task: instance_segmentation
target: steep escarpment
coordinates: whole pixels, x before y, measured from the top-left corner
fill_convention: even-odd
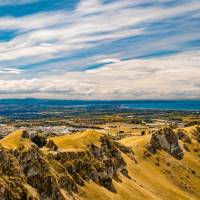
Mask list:
[[[121,152],[122,148],[125,153],[134,159],[133,151],[113,141],[110,137],[106,136],[102,136],[100,139],[100,145],[99,147],[93,144],[89,145],[85,151],[71,152],[59,152],[56,154],[54,154],[54,159],[63,165],[67,171],[73,178],[78,185],[83,186],[85,182],[91,180],[107,189],[112,192],[117,192],[113,184],[113,179],[117,181],[121,181],[119,175],[119,173],[129,178],[128,171],[126,167],[126,163],[123,158]]]
[[[24,134],[22,131],[20,138],[18,132],[18,137],[21,141],[17,141],[18,145],[13,145],[17,148],[12,148],[8,149],[1,147],[1,173],[5,178],[0,183],[5,185],[5,190],[1,189],[1,197],[9,199],[18,199],[22,198],[22,195],[29,195],[27,190],[20,188],[19,192],[16,192],[18,197],[12,195],[12,187],[3,183],[10,179],[14,179],[12,182],[16,189],[19,183],[30,186],[36,195],[32,198],[49,199],[55,199],[59,200],[74,197],[80,193],[80,187],[85,185],[85,182],[92,181],[112,192],[117,192],[113,184],[113,180],[121,182],[119,174],[123,175],[129,178],[128,171],[126,167],[126,163],[122,156],[121,150],[132,158],[134,158],[133,151],[121,145],[119,145],[106,135],[99,138],[100,147],[93,144],[87,145],[87,149],[80,151],[60,151],[62,150],[53,151],[48,146],[56,145],[53,141],[46,143],[48,144],[45,153],[35,144],[28,140],[27,135],[24,139]],[[4,139],[6,146],[7,148],[7,140]],[[8,167],[12,171],[6,170]],[[10,134],[9,139],[13,136]],[[1,145],[5,145],[3,141]],[[23,145],[23,140],[26,141]],[[15,137],[16,133],[12,135]]]
[[[6,200],[7,199],[20,199],[18,200],[25,199],[30,199],[35,200],[39,199],[39,196],[34,188],[27,184],[26,177],[21,166],[17,160],[12,154],[9,150],[6,149],[1,146],[0,149],[0,199]]]

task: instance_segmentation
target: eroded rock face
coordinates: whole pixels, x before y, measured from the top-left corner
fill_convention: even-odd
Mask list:
[[[21,178],[11,177],[0,177],[0,199],[3,200],[23,200],[21,199],[28,200],[38,200],[40,199],[38,195],[32,187],[31,190],[30,190],[24,186],[22,180],[19,179]],[[33,193],[35,192],[35,194]]]
[[[35,190],[31,186],[27,188],[26,185],[26,178],[23,172],[22,168],[15,157],[13,156],[11,152],[1,147],[0,148],[0,199],[3,200],[20,200],[22,199],[39,200],[39,196],[36,194]],[[35,192],[35,196],[34,193],[34,191]]]
[[[91,144],[87,151],[77,152],[60,152],[55,155],[55,159],[60,162],[78,185],[83,186],[85,181],[93,180],[96,183],[104,187],[113,192],[116,192],[112,180],[120,181],[119,175],[120,173],[124,175],[129,178],[128,171],[126,167],[126,164],[122,156],[121,152],[123,152],[133,159],[134,158],[134,154],[132,150],[114,141],[107,136],[105,136],[100,139],[101,145],[100,147],[94,146],[96,145]]]
[[[164,128],[162,129],[161,129],[152,134],[150,141],[147,148],[153,154],[154,154],[158,151],[156,150],[164,150],[170,154],[171,155],[178,159],[182,159],[183,155],[183,152],[179,144],[178,139],[178,138],[174,132],[171,128]]]
[[[49,163],[48,161],[40,150],[37,146],[34,145],[30,148],[26,149],[26,148],[19,150],[15,150],[13,153],[17,159],[20,164],[27,179],[27,183],[37,190],[40,195],[41,199],[56,199],[60,200],[64,199],[64,198],[60,190],[60,186],[58,182],[59,177],[56,176],[52,167]]]
[[[95,183],[100,185],[112,192],[117,192],[113,184],[113,179],[120,182],[120,174],[130,178],[128,172],[125,161],[122,156],[122,152],[134,160],[134,154],[132,150],[114,141],[109,136],[105,136],[100,139],[100,146],[96,146],[92,144],[85,150],[80,152],[67,152],[53,151],[54,147],[54,143],[50,142],[49,147],[51,150],[48,154],[44,154],[37,145],[32,143],[24,146],[22,143],[16,150],[7,150],[0,146],[0,200],[19,200],[23,199],[36,200],[40,199],[43,200],[64,200],[66,195],[70,195],[72,199],[76,199],[74,193],[79,194],[80,187],[84,185],[86,181],[94,181]]]
[[[14,156],[7,150],[2,147],[0,147],[0,173],[1,175],[12,176],[18,176],[23,177],[23,172],[21,167]]]

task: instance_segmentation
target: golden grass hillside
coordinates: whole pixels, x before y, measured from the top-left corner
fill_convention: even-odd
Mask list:
[[[148,199],[157,200],[200,200],[200,151],[196,152],[197,149],[200,150],[199,145],[194,140],[192,145],[190,145],[190,152],[184,150],[184,158],[181,160],[177,160],[164,151],[161,151],[154,155],[150,158],[146,159],[143,158],[145,149],[145,146],[150,139],[150,135],[143,136],[136,136],[125,138],[120,141],[123,144],[133,148],[136,155],[136,159],[138,160],[138,164],[133,164],[133,161],[125,155],[124,155],[128,168],[129,174],[132,179],[128,179],[122,176],[122,183],[114,183],[117,189],[117,194],[114,194],[98,186],[93,183],[88,183],[84,189],[85,191],[85,195],[82,199],[97,199],[102,200],[106,199],[131,200],[144,200]],[[190,137],[192,132],[196,127],[189,127],[185,129],[188,133]]]
[[[102,135],[102,133],[92,130],[87,130],[85,131],[76,133],[76,134],[60,136],[56,137],[52,137],[48,139],[51,140],[57,145],[57,146],[59,150],[76,151],[84,150],[89,146],[87,145],[93,144],[98,146],[99,144],[99,140]]]
[[[4,147],[10,149],[15,149],[19,147],[19,146],[23,144],[23,145],[28,146],[31,144],[31,141],[25,138],[24,137],[25,131],[23,130],[19,130],[15,131],[7,136],[1,140],[0,139],[0,144]]]
[[[88,200],[105,200],[109,199],[114,200],[187,200],[200,200],[200,145],[193,135],[193,133],[196,129],[196,126],[184,128],[185,134],[191,139],[191,143],[187,143],[187,149],[185,146],[186,144],[180,139],[179,143],[184,152],[183,158],[179,160],[175,158],[168,153],[162,150],[159,151],[155,154],[145,158],[144,153],[147,148],[147,144],[150,140],[152,134],[138,135],[138,134],[123,138],[118,142],[131,148],[135,154],[134,156],[137,161],[137,165],[126,153],[121,152],[122,156],[125,160],[129,175],[129,178],[121,174],[119,175],[120,181],[113,180],[114,187],[116,188],[116,193],[110,191],[91,180],[85,181],[85,185],[81,186],[78,194],[75,199]],[[100,138],[105,134],[92,130],[86,130],[88,131],[79,132],[74,134],[48,138],[56,144],[58,148],[56,151],[57,153],[68,152],[83,152],[87,150],[91,144],[92,144],[98,147],[101,145]],[[4,148],[15,149],[19,147],[21,143],[30,145],[31,141],[22,137],[24,131],[17,131],[2,139],[0,143]],[[46,155],[49,152],[42,148]],[[178,130],[174,130],[175,134],[177,134]],[[70,197],[67,195],[66,199]]]

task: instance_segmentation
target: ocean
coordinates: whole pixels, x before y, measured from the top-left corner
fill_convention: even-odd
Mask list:
[[[73,106],[80,107],[100,107],[104,108],[113,107],[119,107],[133,109],[138,109],[167,110],[171,110],[192,111],[200,111],[200,100],[99,100],[66,100],[34,99],[0,99],[0,106],[1,106],[5,107],[3,109],[8,106],[9,107],[15,106],[15,108],[18,106],[23,106],[30,107],[34,106],[45,107],[63,107],[61,106],[70,107],[75,107]]]
[[[131,101],[130,103],[128,102],[122,105],[128,108],[137,109],[150,109],[155,110],[153,109],[160,110],[173,110],[190,111],[200,111],[200,100],[184,100],[166,101],[152,101],[148,100],[144,101]]]

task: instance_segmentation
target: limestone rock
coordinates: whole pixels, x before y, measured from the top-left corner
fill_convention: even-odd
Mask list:
[[[134,153],[131,148],[125,146],[115,141],[109,136],[104,136],[99,139],[100,146],[95,146],[94,144],[88,145],[88,148],[84,150],[75,152],[61,151],[57,150],[57,147],[53,141],[49,140],[46,146],[50,150],[45,153],[39,147],[39,143],[44,139],[35,141],[35,143],[23,143],[18,146],[18,148],[11,150],[7,150],[0,146],[0,199],[5,200],[9,199],[12,200],[24,199],[35,200],[41,199],[42,200],[64,200],[67,193],[72,199],[76,199],[75,196],[81,191],[80,187],[85,185],[85,182],[92,181],[112,192],[117,192],[113,184],[113,180],[120,181],[120,176],[123,175],[130,179],[125,161],[122,155],[125,154],[134,160]],[[34,139],[26,133],[22,137],[32,140]]]
[[[182,159],[183,155],[183,152],[179,144],[178,139],[178,138],[174,132],[171,128],[163,128],[153,133],[151,137],[150,141],[147,148],[148,148],[149,151],[154,154],[159,150],[164,150],[170,154],[171,155],[178,159]]]
[[[11,152],[7,150],[2,147],[0,147],[0,199],[3,200],[19,200],[24,199],[24,200],[28,199],[33,200],[39,200],[39,196],[35,190],[34,188],[25,186],[27,185],[26,178],[23,172],[22,168],[15,157],[13,156]]]
[[[18,161],[22,167],[24,173],[27,179],[28,184],[35,188],[38,192],[40,195],[42,199],[56,199],[60,200],[64,199],[64,198],[60,190],[56,175],[54,174],[50,164],[48,162],[44,157],[42,153],[38,147],[36,146],[32,146],[32,148],[24,149],[20,150],[15,150],[14,153]]]

